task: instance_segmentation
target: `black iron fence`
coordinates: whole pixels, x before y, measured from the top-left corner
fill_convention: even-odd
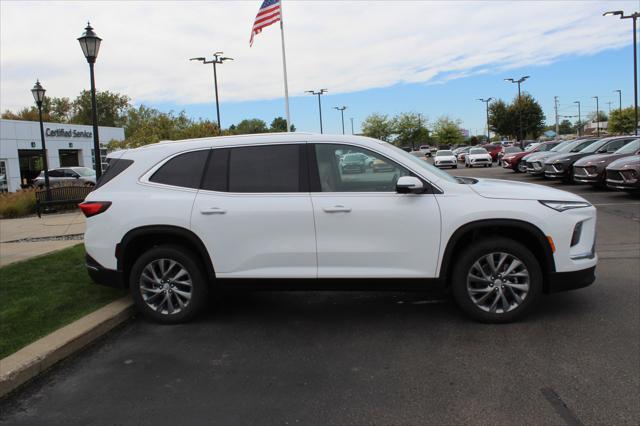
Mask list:
[[[58,207],[69,206],[83,202],[87,195],[93,190],[93,186],[61,186],[50,188],[48,197],[46,189],[38,190],[35,192],[37,213],[40,218],[42,211],[52,211],[53,208]]]

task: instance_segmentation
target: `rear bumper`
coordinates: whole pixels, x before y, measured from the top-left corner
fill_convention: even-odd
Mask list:
[[[571,290],[586,287],[592,284],[595,280],[595,272],[596,266],[595,266],[582,270],[567,272],[555,272],[550,274],[547,287],[545,292],[552,293]]]
[[[108,269],[99,264],[97,261],[87,254],[85,256],[85,264],[88,273],[92,280],[93,281],[98,284],[110,287],[119,288],[126,288],[125,282],[121,271]]]

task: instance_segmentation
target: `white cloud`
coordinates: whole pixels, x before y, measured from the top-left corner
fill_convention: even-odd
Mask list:
[[[301,95],[305,89],[326,87],[334,94],[387,86],[404,82],[436,82],[443,79],[459,78],[489,69],[500,70],[552,62],[567,55],[586,55],[630,44],[630,28],[611,17],[602,18],[603,8],[632,10],[636,1],[583,2],[575,1],[488,2],[346,1],[285,1],[285,24],[290,91],[291,95]],[[221,50],[236,59],[220,67],[221,91],[226,102],[276,98],[282,95],[282,77],[279,30],[275,24],[258,35],[251,49],[248,45],[251,26],[260,1],[168,2],[161,1],[119,2],[0,2],[0,109],[14,109],[32,103],[29,89],[39,77],[51,96],[74,96],[88,85],[88,68],[76,40],[88,18],[104,40],[96,67],[97,87],[128,94],[137,102],[171,102],[186,104],[209,102],[211,98],[212,69],[187,60]]]

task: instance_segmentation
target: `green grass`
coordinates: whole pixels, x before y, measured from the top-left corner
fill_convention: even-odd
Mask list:
[[[97,285],[91,282],[84,265],[84,246],[80,244],[52,254],[27,260],[0,268],[0,359],[5,357],[34,341],[124,295],[126,291]]]
[[[36,213],[36,205],[35,192],[32,188],[25,190],[21,190],[14,193],[6,193],[0,194],[0,218],[16,218],[25,216]]]

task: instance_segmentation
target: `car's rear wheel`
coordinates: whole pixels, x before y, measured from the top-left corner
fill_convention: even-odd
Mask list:
[[[200,264],[196,261],[198,257],[192,252],[186,248],[172,245],[161,245],[148,250],[135,261],[130,274],[130,288],[133,299],[140,311],[149,318],[157,322],[168,324],[172,324],[184,322],[194,317],[206,304],[208,293],[208,284]]]
[[[542,274],[538,260],[524,245],[509,239],[499,237],[479,241],[462,252],[452,276],[452,292],[458,305],[467,315],[481,322],[496,323],[510,322],[522,317],[538,300],[542,292]]]

